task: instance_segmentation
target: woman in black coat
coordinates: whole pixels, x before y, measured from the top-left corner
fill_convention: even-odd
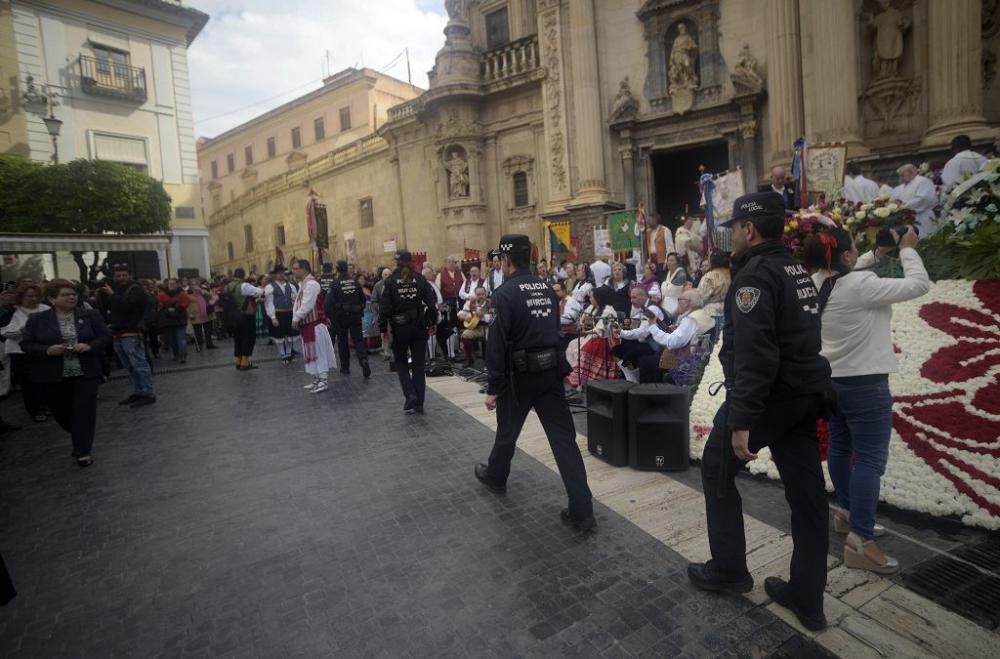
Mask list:
[[[111,341],[111,336],[99,313],[77,305],[78,294],[75,285],[68,280],[58,279],[45,284],[45,294],[52,306],[49,310],[31,315],[22,333],[21,348],[31,361],[30,375],[43,391],[49,407],[60,426],[72,435],[73,455],[80,467],[90,466],[93,462],[91,451],[96,426],[97,392],[102,372],[100,356]]]

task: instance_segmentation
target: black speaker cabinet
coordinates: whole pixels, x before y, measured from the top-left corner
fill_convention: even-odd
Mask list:
[[[628,393],[629,464],[633,469],[655,471],[674,471],[687,469],[689,465],[689,410],[688,389],[663,382],[634,385]]]
[[[587,389],[587,422],[588,450],[594,456],[615,466],[624,466],[628,464],[628,424],[627,393],[635,384],[622,380],[598,380],[589,383]]]

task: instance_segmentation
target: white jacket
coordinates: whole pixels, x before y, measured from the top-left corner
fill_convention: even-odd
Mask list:
[[[873,272],[861,270],[872,266],[875,255],[870,252],[859,258],[855,271],[838,277],[822,316],[822,354],[830,363],[833,378],[892,373],[898,370],[891,332],[892,304],[920,297],[929,291],[931,284],[926,269],[915,249],[905,248],[899,251],[904,273],[904,278],[881,278]],[[826,271],[813,274],[813,279],[818,291],[829,275]]]
[[[29,310],[19,306],[16,309],[9,324],[0,329],[0,335],[4,340],[4,346],[6,354],[22,354],[23,352],[20,346],[20,342],[22,338],[22,333],[29,316],[36,313],[48,310],[50,307],[44,304],[40,304],[33,309]]]

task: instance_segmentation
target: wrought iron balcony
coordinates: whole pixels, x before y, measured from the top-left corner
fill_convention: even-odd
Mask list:
[[[87,56],[81,55],[79,60],[82,91],[94,95],[115,98],[143,103],[147,100],[147,88],[145,72],[143,68],[135,67],[105,59],[99,59]]]

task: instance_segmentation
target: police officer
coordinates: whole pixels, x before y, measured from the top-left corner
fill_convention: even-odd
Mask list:
[[[829,385],[830,367],[822,355],[817,293],[807,272],[779,241],[784,227],[785,208],[781,195],[768,191],[744,195],[735,201],[732,219],[724,224],[732,226],[734,277],[725,301],[725,319],[720,357],[725,375],[726,399],[717,412],[703,455],[702,471],[711,561],[688,565],[689,580],[700,589],[749,593],[754,581],[747,568],[741,497],[735,485],[735,473],[763,447],[769,447],[784,485],[786,499],[790,505],[793,546],[789,582],[773,576],[765,579],[765,589],[773,601],[793,611],[806,629],[819,630],[827,626],[823,608],[828,542],[828,509],[816,430],[817,418],[825,413],[824,394]]]
[[[422,414],[425,394],[425,367],[427,338],[435,333],[437,320],[437,298],[433,288],[422,275],[413,272],[411,252],[400,250],[395,256],[397,268],[385,282],[379,305],[381,319],[391,327],[393,360],[405,399],[404,412]]]
[[[506,235],[501,240],[499,250],[505,274],[503,285],[496,288],[492,298],[495,315],[487,336],[487,362],[488,378],[486,408],[497,411],[497,430],[494,444],[488,463],[476,465],[474,472],[477,479],[495,493],[505,493],[516,442],[529,410],[535,410],[544,428],[568,495],[569,507],[561,512],[563,522],[578,531],[592,531],[596,526],[584,463],[576,442],[576,431],[565,395],[563,379],[570,369],[559,347],[560,325],[557,296],[549,286],[529,271],[531,248],[529,237],[522,235]]]
[[[330,284],[325,297],[324,309],[326,316],[334,324],[340,364],[340,373],[350,374],[350,355],[348,337],[354,342],[356,356],[366,378],[370,377],[371,371],[361,328],[363,312],[366,302],[363,290],[358,285],[356,278],[348,274],[348,263],[342,260],[336,263],[337,276]]]

